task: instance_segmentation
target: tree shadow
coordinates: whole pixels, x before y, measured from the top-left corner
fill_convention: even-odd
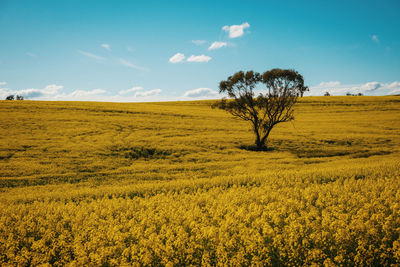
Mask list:
[[[249,151],[262,152],[273,151],[277,149],[275,147],[271,147],[271,146],[263,148],[259,148],[255,145],[240,145],[239,148],[245,150]]]

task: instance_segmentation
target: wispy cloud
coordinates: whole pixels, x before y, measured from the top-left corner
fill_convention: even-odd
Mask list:
[[[185,97],[194,98],[215,98],[219,96],[218,92],[209,88],[199,88],[191,90],[185,92],[183,96]]]
[[[126,67],[142,71],[147,72],[149,71],[149,69],[141,66],[139,66],[127,60],[120,58],[119,61],[120,64]]]
[[[195,55],[191,55],[187,60],[189,62],[207,62],[211,60],[212,58],[208,56],[204,55],[200,55],[196,56]]]
[[[229,33],[229,38],[236,38],[242,36],[244,33],[244,29],[251,27],[249,26],[251,25],[247,22],[244,23],[240,25],[233,25],[229,26],[227,25],[222,27],[222,31],[223,30]]]
[[[145,91],[140,91],[134,94],[136,95],[133,96],[138,97],[143,97],[156,96],[160,94],[162,90],[160,89],[155,89],[151,90]]]
[[[101,48],[102,47],[109,51],[111,50],[110,45],[110,44],[103,43],[105,44],[101,44]]]
[[[379,43],[380,41],[377,35],[371,35],[370,37],[372,38],[370,39],[376,43]]]
[[[38,56],[36,54],[29,52],[28,52],[25,54],[33,58],[37,58]]]
[[[184,54],[180,53],[177,53],[169,59],[169,62],[174,64],[177,63],[182,62],[185,58]]]
[[[217,42],[213,42],[208,49],[209,50],[213,50],[221,48],[227,46],[227,43],[225,42],[219,42],[215,41]]]
[[[0,82],[0,86],[6,85],[8,83],[6,82]]]
[[[192,43],[198,46],[200,46],[206,43],[208,41],[204,40],[192,40]]]
[[[105,60],[105,58],[94,54],[92,53],[87,52],[79,50],[78,51],[79,53],[87,57],[92,58],[98,60]]]

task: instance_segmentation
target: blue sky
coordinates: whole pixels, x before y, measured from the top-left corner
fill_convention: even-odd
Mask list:
[[[303,75],[312,95],[320,95],[327,91],[337,95],[354,92],[376,95],[400,93],[400,1],[198,1],[39,1],[0,0],[0,98],[15,92],[31,99],[59,100],[142,101],[176,100],[217,98],[218,83],[238,70],[253,70],[263,72],[272,68],[289,68],[297,70]]]

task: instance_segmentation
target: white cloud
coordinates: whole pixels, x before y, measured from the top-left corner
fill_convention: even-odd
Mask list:
[[[38,56],[36,54],[29,52],[28,52],[25,54],[33,58],[37,58]]]
[[[377,43],[379,43],[380,42],[378,36],[376,35],[371,35],[371,40]]]
[[[400,95],[400,86],[399,88],[390,92],[389,91],[389,95]]]
[[[382,83],[374,81],[375,82],[369,82],[362,84],[341,84],[338,82],[322,82],[318,85],[310,87],[310,92],[307,93],[307,95],[322,95],[326,92],[328,92],[332,95],[344,95],[347,93],[356,94],[361,93],[365,95],[387,95],[394,94],[400,90],[400,82],[396,81],[391,83]]]
[[[121,58],[120,57],[119,62],[120,64],[129,68],[131,68],[142,71],[148,72],[149,70],[148,68],[142,67],[135,64],[131,62]]]
[[[11,94],[11,93],[8,88],[3,88],[1,87],[7,84],[7,82],[0,82],[0,100],[6,99],[4,98],[6,97]]]
[[[182,62],[185,58],[184,54],[180,53],[177,53],[169,59],[170,64],[171,63],[175,63],[173,64],[177,63]]]
[[[130,94],[134,92],[136,92],[140,90],[143,90],[144,88],[140,86],[136,86],[138,87],[133,87],[129,89],[125,90],[123,90],[119,91],[119,95],[126,95]]]
[[[197,89],[186,91],[183,96],[185,97],[194,98],[213,98],[218,97],[218,92],[213,90],[209,88],[197,88]]]
[[[32,99],[40,97],[52,97],[58,94],[59,90],[63,88],[63,86],[59,85],[51,84],[53,85],[48,85],[44,88],[42,89],[38,89],[32,88],[20,90],[16,92],[16,94],[24,96],[24,98],[28,99]]]
[[[59,91],[61,91],[64,87],[60,85],[51,84],[53,85],[48,85],[42,89],[30,88],[21,90],[13,91],[8,90],[5,92],[0,89],[0,94],[3,99],[4,95],[14,94],[23,96],[25,99],[40,100],[90,100],[92,97],[101,95],[105,93],[105,90],[100,89],[96,89],[87,91],[81,90],[76,90],[71,93],[67,94]]]
[[[6,88],[0,88],[0,100],[4,100],[8,95],[13,94]]]
[[[118,102],[145,102],[162,101],[162,100],[166,101],[179,100],[176,98],[171,98],[159,96],[162,91],[161,89],[146,90],[142,87],[133,87],[126,90],[122,90],[116,94],[110,94],[105,90],[101,89],[85,90],[75,90],[69,93],[63,92],[64,86],[52,84],[41,89],[31,88],[13,91],[6,88],[0,88],[0,99],[5,99],[9,95],[22,95],[25,99],[32,100],[64,101],[95,101]],[[7,83],[3,82],[0,84],[4,85]]]
[[[124,101],[128,102],[131,101],[138,101],[139,99],[154,100],[153,98],[161,93],[162,89],[155,89],[151,90],[143,91],[143,87],[134,87],[130,89],[120,91],[118,95],[106,95],[106,91],[102,89],[96,89],[87,91],[83,90],[76,90],[69,94],[61,94],[56,96],[55,99],[60,100],[78,100],[93,101],[91,100],[98,101],[117,101],[119,102]],[[133,92],[137,92],[133,95],[126,95]],[[125,96],[122,95],[125,94]]]
[[[92,58],[98,60],[105,60],[105,58],[91,53],[79,50],[78,51],[79,53],[90,58]]]
[[[250,26],[250,24],[246,22],[240,25],[233,25],[229,26],[227,25],[222,27],[222,31],[223,30],[229,33],[229,37],[232,38],[236,38],[242,36],[244,33],[244,29],[249,28]]]
[[[140,98],[153,96],[157,96],[163,91],[160,89],[156,89],[144,91],[144,88],[140,86],[136,86],[126,90],[120,90],[118,96],[121,96],[121,98]]]
[[[208,56],[204,55],[194,56],[196,55],[192,55],[186,60],[189,62],[207,62],[211,60],[212,58]]]
[[[46,98],[50,99],[56,96],[59,92],[59,90],[63,88],[63,86],[59,85],[51,84],[53,85],[48,85],[42,89],[29,88],[27,89],[13,91],[6,88],[0,88],[0,95],[1,99],[4,99],[4,97],[11,94],[22,95],[24,98],[29,99],[34,99],[39,98],[46,99]]]
[[[151,90],[145,91],[140,91],[134,94],[136,95],[133,96],[138,97],[143,97],[156,96],[160,94],[162,90],[160,89],[155,89]]]
[[[221,48],[228,45],[227,44],[226,42],[213,42],[209,48],[207,49],[209,50],[213,50]]]
[[[390,89],[395,89],[400,88],[400,82],[399,81],[396,81],[391,83],[388,85],[389,90]]]
[[[69,94],[68,95],[69,97],[76,98],[84,97],[89,96],[101,95],[105,93],[106,91],[102,89],[95,89],[87,91],[83,90],[76,90]]]
[[[155,89],[151,90],[143,91],[143,87],[134,87],[127,90],[121,90],[118,94],[114,95],[107,94],[106,90],[100,89],[95,89],[86,91],[84,90],[76,90],[69,94],[63,93],[54,96],[52,100],[58,100],[81,101],[96,101],[119,102],[127,102],[150,101],[155,101],[160,100],[157,96],[161,93],[162,89]],[[129,93],[134,93],[133,95],[129,95]]]
[[[112,50],[110,48],[110,44],[108,44],[104,43],[106,44],[101,44],[101,48],[102,47],[109,51]]]
[[[363,92],[372,92],[378,90],[381,86],[382,88],[382,84],[378,82],[368,82],[359,86],[356,86],[351,89],[355,90],[353,89]]]
[[[207,41],[205,40],[192,40],[192,43],[198,46],[205,44]]]

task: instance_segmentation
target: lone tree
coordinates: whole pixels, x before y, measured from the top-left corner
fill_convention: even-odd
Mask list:
[[[307,91],[308,87],[304,86],[304,81],[302,75],[293,70],[273,69],[262,74],[251,71],[246,72],[240,71],[231,76],[225,81],[221,81],[219,87],[221,93],[228,93],[230,100],[223,99],[215,103],[213,106],[224,110],[239,118],[250,122],[256,138],[255,142],[256,150],[266,150],[267,139],[273,127],[279,123],[294,120],[293,109],[293,105],[297,102],[297,98]],[[260,93],[256,97],[254,90],[260,83],[266,85],[266,94]]]

